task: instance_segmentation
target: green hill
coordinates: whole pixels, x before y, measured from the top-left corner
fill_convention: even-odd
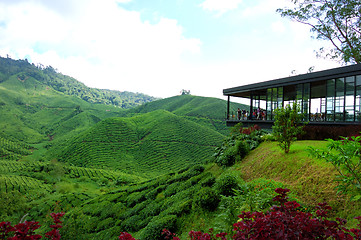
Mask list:
[[[15,75],[3,80],[0,84],[0,113],[1,117],[0,124],[0,133],[28,143],[37,143],[42,142],[57,135],[61,136],[69,133],[69,131],[74,130],[78,127],[87,127],[105,118],[120,115],[121,109],[111,106],[91,104],[77,97],[69,96],[55,90],[31,77],[23,81]]]
[[[128,110],[128,114],[135,113],[146,113],[154,111],[160,109],[166,110],[175,114],[179,116],[182,116],[189,120],[193,121],[197,123],[205,126],[226,135],[229,131],[225,124],[224,120],[226,115],[227,101],[221,99],[208,97],[204,97],[189,95],[181,95],[163,99],[154,101],[146,103],[133,109]],[[249,107],[242,104],[232,102],[230,105],[230,109],[235,112],[237,108],[244,109]]]
[[[156,111],[127,118],[110,118],[100,122],[93,127],[67,141],[50,151],[54,157],[56,156],[61,161],[77,166],[120,170],[124,172],[142,176],[152,177],[178,170],[188,165],[203,162],[212,155],[215,147],[220,144],[224,137],[219,133],[203,126],[163,110]]]
[[[53,67],[49,66],[45,67],[41,65],[35,66],[34,64],[30,64],[27,60],[15,60],[8,58],[4,58],[0,57],[0,83],[12,77],[16,78],[22,82],[27,82],[28,87],[31,81],[26,81],[30,78],[51,88],[66,95],[77,97],[87,102],[91,103],[111,105],[126,109],[134,107],[150,101],[156,100],[155,98],[140,93],[122,92],[118,91],[97,89],[88,87],[73,78],[69,77],[57,72]]]

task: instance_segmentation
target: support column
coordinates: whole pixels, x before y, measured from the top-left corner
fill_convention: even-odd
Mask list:
[[[226,119],[229,120],[229,116],[231,115],[229,115],[230,107],[230,97],[228,94],[227,108],[227,114]]]
[[[250,120],[253,120],[253,94],[251,91],[250,98]]]

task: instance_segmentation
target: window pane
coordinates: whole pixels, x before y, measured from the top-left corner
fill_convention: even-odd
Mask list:
[[[328,80],[327,83],[327,89],[326,106],[326,121],[334,121],[334,110],[335,92],[335,80]]]
[[[348,121],[354,121],[355,111],[354,112],[355,100],[354,94],[355,88],[355,77],[351,76],[353,77],[348,77],[346,78],[345,89],[345,120]]]
[[[336,79],[336,90],[335,109],[335,121],[344,121],[344,104],[345,98],[344,93],[345,95],[344,82],[344,78],[340,78]]]

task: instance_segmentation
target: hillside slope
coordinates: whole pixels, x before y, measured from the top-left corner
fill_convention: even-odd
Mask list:
[[[226,135],[229,133],[229,129],[225,126],[225,118],[227,105],[227,101],[221,99],[208,97],[204,97],[189,95],[181,95],[163,99],[154,101],[146,103],[140,106],[134,108],[127,111],[128,115],[136,113],[146,113],[154,111],[160,109],[166,110],[175,114],[179,116],[182,116],[189,120],[193,121],[197,123],[205,126]],[[231,111],[236,111],[237,108],[244,109],[249,107],[242,104],[232,102],[230,106]]]
[[[188,165],[203,162],[212,155],[216,146],[220,144],[224,137],[219,133],[210,129],[163,110],[160,110],[127,118],[111,118],[100,122],[88,130],[74,137],[59,147],[55,147],[52,151],[53,155],[58,157],[60,161],[66,162],[76,166],[102,168],[119,170],[137,175],[150,177],[178,170]]]
[[[156,100],[155,98],[141,93],[123,92],[111,90],[105,90],[87,87],[87,86],[73,78],[57,72],[53,67],[49,66],[45,67],[41,65],[35,66],[34,64],[30,64],[27,60],[14,60],[10,58],[4,58],[0,57],[0,83],[10,78],[16,76],[20,81],[25,81],[29,78],[32,78],[45,85],[57,91],[69,96],[77,97],[87,102],[99,104],[111,105],[126,109],[134,107],[150,101]]]
[[[265,178],[285,183],[294,193],[298,195],[300,200],[310,206],[315,206],[320,202],[327,202],[337,212],[337,216],[347,218],[350,220],[354,217],[361,215],[361,210],[359,202],[353,202],[349,201],[349,196],[338,194],[336,189],[337,183],[335,180],[338,173],[330,163],[312,158],[308,155],[307,149],[309,145],[316,148],[324,148],[326,145],[326,141],[297,141],[292,145],[289,153],[285,154],[279,147],[276,142],[265,142],[253,151],[241,162],[235,166],[236,170],[241,172],[242,176],[247,182],[259,178]]]
[[[55,90],[43,83],[31,77],[21,80],[16,74],[0,82],[0,127],[2,136],[8,136],[27,143],[39,143],[44,141],[51,140],[56,136],[67,135],[70,131],[75,130],[79,127],[84,128],[94,124],[102,119],[120,115],[121,109],[111,106],[96,104],[91,104],[76,97],[69,96]]]

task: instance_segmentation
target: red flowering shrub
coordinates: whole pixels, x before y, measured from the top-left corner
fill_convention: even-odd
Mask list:
[[[240,133],[243,134],[249,135],[256,131],[260,130],[261,129],[257,124],[252,126],[251,126],[247,128],[242,128],[241,126],[240,130]]]
[[[39,222],[31,221],[25,221],[24,223],[20,223],[12,227],[10,222],[0,222],[0,239],[3,240],[7,239],[8,240],[35,240],[43,238],[40,234],[35,234],[35,230],[40,228]],[[53,229],[44,235],[44,236],[53,240],[60,240],[60,235],[58,229],[62,227],[60,219],[65,213],[50,213],[53,219],[54,225],[49,226]]]
[[[40,228],[39,222],[31,221],[25,221],[24,223],[20,223],[14,226],[14,228],[12,229],[14,233],[14,236],[12,237],[6,238],[9,240],[32,240],[41,239],[42,237],[41,235],[35,234],[35,232],[34,231],[39,228]]]
[[[50,226],[52,229],[52,230],[46,233],[45,236],[46,237],[51,239],[52,240],[60,240],[61,236],[60,237],[59,229],[62,228],[62,224],[61,226],[62,221],[59,219],[64,216],[65,213],[61,212],[62,213],[52,213],[50,214],[53,219],[54,225],[50,225]]]
[[[122,232],[118,238],[118,239],[123,240],[136,240],[136,239],[132,237],[132,235],[126,232]]]

